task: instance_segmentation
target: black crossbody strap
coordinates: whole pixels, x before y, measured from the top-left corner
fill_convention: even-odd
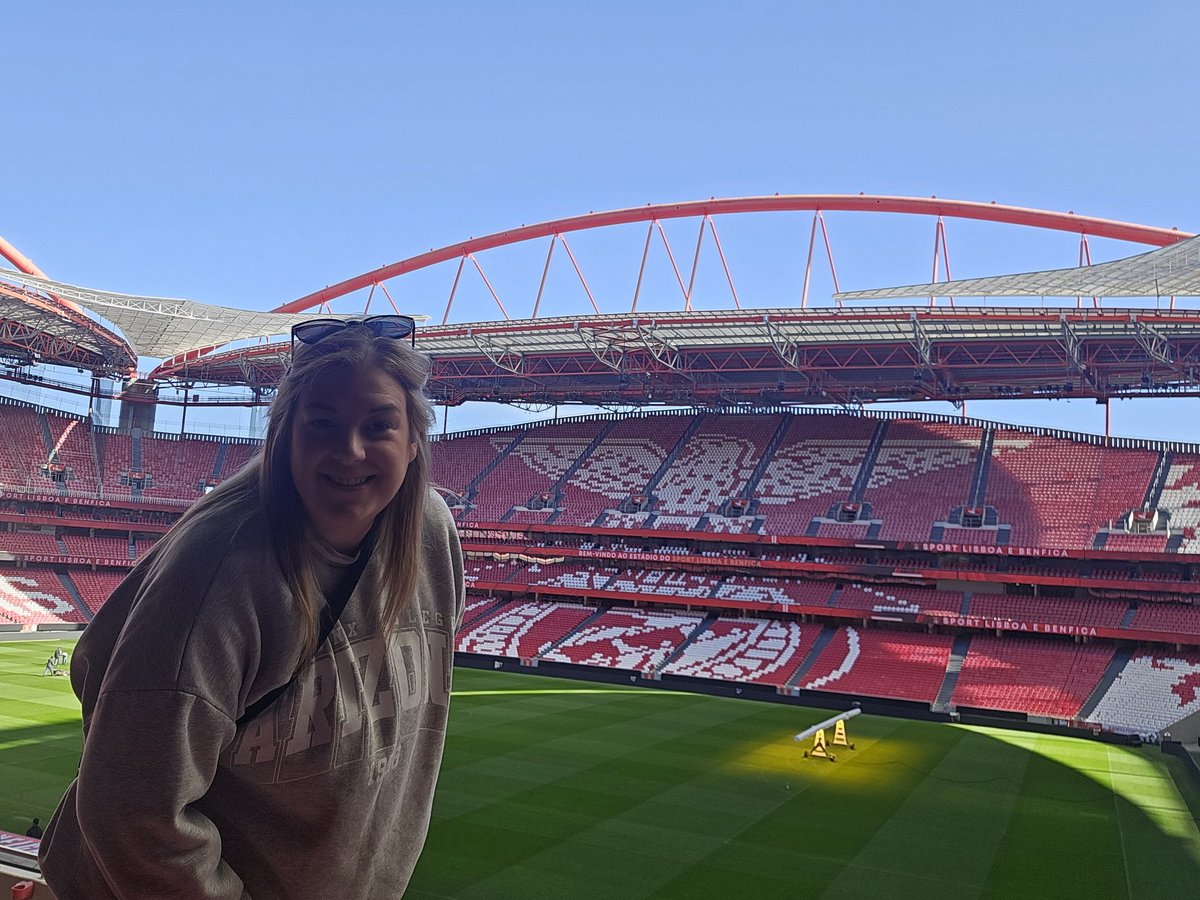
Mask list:
[[[374,532],[372,532],[364,543],[355,562],[326,597],[321,613],[318,639],[316,645],[318,650],[329,637],[368,564],[374,547]],[[249,706],[235,724],[240,727],[255,718],[274,703],[297,680],[294,674],[285,684],[276,687]]]

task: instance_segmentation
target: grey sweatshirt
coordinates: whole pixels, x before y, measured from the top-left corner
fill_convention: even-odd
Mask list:
[[[464,602],[462,556],[451,517],[442,499],[431,491],[426,506],[422,565],[416,600],[389,631],[380,628],[379,555],[374,556],[317,658],[270,708],[240,728],[235,721],[260,697],[290,680],[301,641],[296,606],[269,549],[263,519],[251,510],[241,526],[202,522],[189,538],[139,564],[102,608],[77,644],[71,681],[83,708],[84,746],[79,776],[66,793],[40,844],[42,873],[59,900],[110,898],[390,898],[402,895],[425,839],[447,723],[454,639]],[[323,584],[352,560],[333,554],[322,565]]]

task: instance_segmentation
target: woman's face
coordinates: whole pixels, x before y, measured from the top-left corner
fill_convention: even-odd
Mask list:
[[[406,392],[394,378],[378,369],[361,372],[338,371],[313,386],[301,403],[292,424],[290,455],[291,474],[307,515],[320,535],[341,552],[353,552],[363,540],[376,517],[397,494],[418,448],[409,431]]]

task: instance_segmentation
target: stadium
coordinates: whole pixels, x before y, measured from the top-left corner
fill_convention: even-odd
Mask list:
[[[457,641],[454,713],[430,836],[412,897],[705,896],[1074,896],[1193,895],[1200,870],[1200,611],[1200,445],[1019,425],[967,414],[976,401],[1130,400],[1200,396],[1200,314],[1184,302],[1200,294],[1199,239],[1174,229],[992,203],[867,195],[773,195],[648,206],[560,219],[454,243],[345,280],[265,312],[119,294],[58,282],[0,240],[0,356],[7,395],[0,397],[0,764],[10,789],[0,801],[0,863],[8,880],[38,883],[31,818],[47,819],[79,761],[79,713],[66,678],[41,677],[46,656],[71,644],[119,582],[190,504],[246,464],[261,442],[187,430],[189,409],[259,415],[288,361],[290,324],[320,315],[361,315],[388,309],[427,316],[415,342],[434,362],[428,394],[446,415],[434,442],[434,477],[456,517],[467,561],[468,607]],[[901,218],[933,231],[932,282],[843,292],[825,214]],[[737,286],[738,261],[718,236],[729,222],[782,215],[805,218],[804,265],[773,306],[743,306]],[[1063,269],[951,279],[947,224],[962,221],[1077,239],[1079,258]],[[579,247],[619,230],[637,232],[629,310],[603,313]],[[532,264],[529,316],[512,316],[488,275],[490,261]],[[481,402],[554,412],[516,424],[450,430],[449,411]],[[493,300],[500,319],[457,322],[454,305],[469,281]],[[568,285],[583,312],[539,316],[555,285]],[[445,301],[401,310],[406,301],[436,283]],[[22,386],[63,397],[61,405],[20,399]],[[808,731],[829,722],[829,753],[818,752]],[[818,272],[833,285],[832,303],[809,291]],[[1093,243],[1123,247],[1106,263],[1091,260]],[[178,431],[156,426],[165,408],[182,413]],[[701,309],[700,288],[716,284],[724,298]],[[465,864],[453,848],[477,848]]]

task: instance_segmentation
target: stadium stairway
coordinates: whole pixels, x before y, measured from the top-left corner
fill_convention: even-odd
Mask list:
[[[141,439],[143,431],[135,426],[131,431],[131,461],[132,471],[143,472]],[[143,498],[143,490],[141,484],[134,484],[131,478],[130,483],[131,497],[136,502],[140,502]]]
[[[792,416],[785,415],[781,417],[780,423],[761,456],[746,483],[744,494],[746,498],[752,500],[748,511],[752,513],[757,511],[757,502],[753,499],[759,483],[768,466],[774,459],[775,453],[787,434],[792,422]]]
[[[55,448],[55,440],[45,413],[38,411],[37,417],[46,450],[45,460],[51,463],[60,461]],[[68,475],[55,483],[55,489],[58,494],[65,496],[67,492],[67,479],[71,476]]]
[[[467,505],[467,510],[471,509],[478,485],[501,463],[516,446],[522,442],[532,429],[522,429],[517,432],[512,441],[487,464],[482,468],[478,474],[467,483],[463,490],[462,495]]]
[[[964,591],[962,600],[959,611],[959,615],[966,616],[970,614],[970,607],[972,596],[972,592],[968,591]]]
[[[1119,645],[1101,678],[1076,715],[1076,719],[1085,720],[1093,714],[1098,705],[1127,664],[1131,658],[1135,649],[1132,645],[1124,646]]]
[[[839,626],[828,625],[823,627],[812,647],[795,671],[788,679],[786,683],[786,688],[798,688],[809,670],[838,631]]]
[[[510,601],[501,598],[493,598],[493,602],[478,609],[475,613],[469,614],[464,611],[464,616],[463,621],[460,627],[460,632],[480,621],[493,613],[501,606]]]
[[[1158,462],[1155,469],[1143,500],[1143,508],[1152,510],[1158,507],[1174,461],[1174,453],[1170,451],[1161,451]]]
[[[719,613],[714,611],[709,613],[663,661],[652,670],[655,675],[659,675],[672,663],[682,655],[686,648],[701,635],[706,632],[719,617]]]
[[[607,438],[612,429],[616,426],[617,420],[605,424],[584,450],[567,468],[551,489],[552,496],[556,498],[556,502],[563,496],[564,488],[579,468]],[[563,510],[559,508],[546,520],[546,524],[552,524],[559,516]]]
[[[638,493],[643,494],[649,498],[648,508],[650,513],[640,527],[646,529],[652,529],[659,514],[653,511],[654,503],[654,491],[678,458],[684,448],[699,428],[708,414],[700,413],[694,417],[643,488]],[[600,514],[594,522],[594,526],[602,526],[608,514],[607,510]]]
[[[90,622],[93,618],[93,614],[86,604],[66,569],[56,568],[55,573],[59,581],[77,609],[86,621]]]
[[[55,542],[58,548],[59,552],[62,556],[69,556],[70,552],[65,543],[62,537],[55,537]]]
[[[131,442],[131,466],[134,471],[142,471],[142,447],[141,443],[142,431],[139,427],[135,427],[130,430]]]
[[[951,698],[971,642],[971,635],[961,635],[956,637],[952,647],[943,682],[935,699],[930,708],[936,712],[945,712],[949,710]]]
[[[1127,609],[1121,622],[1118,627],[1123,628],[1131,628],[1140,604],[1136,601],[1132,601]]]
[[[98,487],[102,489],[103,485],[104,472],[103,463],[99,450],[99,442],[97,439],[97,434],[93,426],[94,420],[90,415],[87,420],[87,432],[88,440],[93,462],[95,466],[96,480]]]
[[[220,479],[224,465],[228,454],[229,444],[223,441],[219,443],[217,452],[215,456],[211,476],[215,479]]]
[[[847,501],[854,503],[862,503],[866,488],[870,482],[871,476],[886,437],[891,420],[883,419],[878,424],[867,448],[865,455],[850,491]]]
[[[96,467],[96,476],[99,495],[103,497],[107,488],[111,487],[116,476],[110,476],[107,466],[106,450],[107,446],[105,441],[98,440],[96,430],[89,429],[92,452]]]
[[[576,634],[588,627],[607,612],[609,608],[603,607],[599,607],[595,612],[588,616],[576,626],[560,637],[543,648],[541,652],[536,655],[533,659],[539,659],[545,654],[555,649],[567,641]]]
[[[620,572],[618,571],[610,575],[598,586],[597,590],[609,590],[612,584],[619,576]]]
[[[53,453],[54,441],[47,417],[44,412],[38,411],[37,418],[39,429],[43,439],[46,453],[46,459],[49,459]]]
[[[700,413],[694,417],[641,492],[647,496],[652,498],[655,489],[678,458],[683,449],[687,445],[698,430],[708,414]],[[652,516],[643,527],[649,528],[654,517]]]
[[[984,430],[972,482],[972,486],[968,500],[968,505],[976,507],[983,506],[987,488],[995,436],[995,429],[989,427]]]

